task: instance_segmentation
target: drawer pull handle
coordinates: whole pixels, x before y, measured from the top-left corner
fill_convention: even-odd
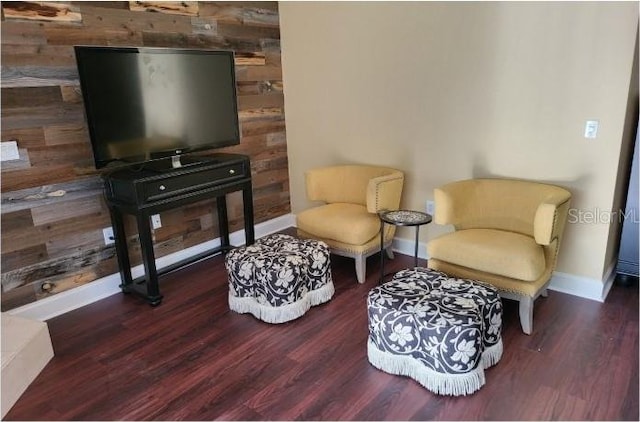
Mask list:
[[[229,172],[231,174],[235,174],[235,170],[234,169],[230,169]]]
[[[167,188],[163,185],[160,185],[159,188],[160,191],[163,191]]]

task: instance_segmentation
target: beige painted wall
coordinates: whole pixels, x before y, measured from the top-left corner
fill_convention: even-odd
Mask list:
[[[574,194],[573,207],[584,212],[611,211],[619,161],[638,18],[637,3],[583,2],[554,3],[494,2],[312,2],[280,2],[280,18],[292,210],[294,214],[310,206],[304,195],[304,172],[310,168],[338,163],[372,163],[404,169],[407,179],[402,206],[423,210],[435,187],[447,182],[481,176],[533,179],[565,186]],[[609,228],[608,222],[569,223],[559,259],[558,271],[602,280]],[[599,139],[589,141],[582,137],[586,119],[600,120]],[[432,224],[420,233],[423,242],[450,229]],[[400,230],[397,235],[410,240],[414,231]]]

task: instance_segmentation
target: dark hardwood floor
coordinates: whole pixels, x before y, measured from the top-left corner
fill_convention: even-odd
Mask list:
[[[228,310],[227,283],[222,257],[212,258],[165,276],[160,282],[165,301],[154,309],[135,296],[118,294],[48,321],[56,355],[6,416],[5,420],[478,420],[639,420],[639,386],[638,285],[614,285],[605,304],[551,291],[548,298],[536,300],[533,336],[521,333],[516,302],[505,301],[503,336],[504,354],[500,363],[486,371],[486,385],[471,396],[453,398],[434,395],[410,379],[384,373],[369,365],[366,355],[367,319],[365,302],[367,293],[377,282],[379,266],[378,256],[369,258],[367,283],[360,285],[356,282],[353,260],[331,256],[336,294],[330,302],[313,308],[300,319],[274,326]],[[398,254],[386,269],[397,270],[412,265],[413,258]]]

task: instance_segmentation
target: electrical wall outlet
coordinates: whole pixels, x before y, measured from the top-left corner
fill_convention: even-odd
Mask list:
[[[432,216],[434,215],[435,209],[435,202],[431,200],[427,200],[426,203],[426,213],[431,215]]]
[[[115,240],[113,229],[112,227],[108,227],[103,229],[103,234],[105,245],[109,245],[114,244]]]
[[[151,216],[152,227],[154,230],[162,227],[161,219],[159,214],[156,214]]]

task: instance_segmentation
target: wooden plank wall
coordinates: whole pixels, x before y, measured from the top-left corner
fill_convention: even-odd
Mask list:
[[[286,136],[284,116],[278,7],[275,2],[2,2],[1,43],[1,141],[17,141],[21,159],[1,162],[1,304],[4,311],[80,286],[117,271],[114,247],[104,245],[102,229],[111,225],[103,198],[100,174],[94,167],[72,45],[107,45],[231,49],[236,52],[238,101],[242,135],[241,144],[224,150],[250,155],[252,161],[255,219],[258,223],[290,212]],[[154,232],[158,257],[210,240],[219,234],[214,204],[204,202],[160,214],[164,226]],[[228,196],[231,231],[243,228],[241,194],[235,193]],[[133,264],[141,263],[134,223],[127,221]]]

